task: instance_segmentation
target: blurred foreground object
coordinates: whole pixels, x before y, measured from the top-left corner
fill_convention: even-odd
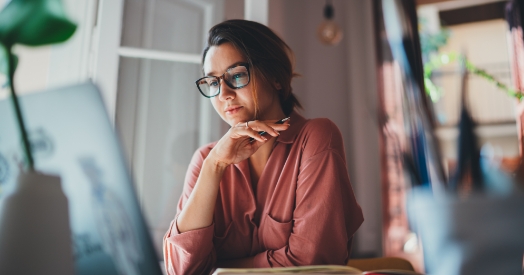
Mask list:
[[[461,89],[462,93],[461,114],[459,125],[458,154],[457,166],[445,192],[433,194],[425,188],[414,188],[408,198],[408,212],[411,225],[421,238],[423,247],[426,270],[430,275],[465,275],[522,274],[522,257],[524,250],[524,194],[512,186],[506,175],[496,167],[484,165],[475,130],[475,124],[468,110],[466,99],[466,86],[468,74],[465,55],[461,56]]]
[[[412,186],[428,186],[435,192],[441,191],[445,182],[445,176],[441,161],[437,140],[434,133],[434,120],[427,96],[424,91],[424,86],[421,53],[417,30],[414,26],[416,22],[416,14],[413,9],[414,1],[390,0],[383,0],[382,2],[385,31],[390,48],[393,61],[400,69],[401,84],[403,89],[402,96],[402,113],[407,141],[404,151],[413,161],[413,168],[410,172]]]
[[[8,77],[8,84],[11,90],[11,97],[21,138],[27,171],[20,171],[16,186],[12,193],[6,196],[0,206],[0,274],[74,274],[74,269],[69,214],[68,201],[62,190],[60,177],[39,173],[34,170],[34,162],[32,149],[27,132],[23,115],[17,96],[13,81],[17,62],[17,58],[12,52],[13,46],[17,44],[36,46],[62,42],[70,38],[76,30],[76,25],[66,17],[63,6],[60,0],[11,0],[0,13],[0,44],[6,49],[0,53],[1,64],[7,63],[7,70],[4,67],[1,71],[7,71]]]
[[[33,170],[34,164],[24,120],[21,109],[18,102],[16,91],[14,84],[14,77],[16,66],[18,62],[16,56],[12,52],[12,47],[16,44],[31,46],[38,46],[63,42],[70,38],[76,30],[76,25],[66,17],[65,10],[62,4],[61,0],[11,0],[0,13],[0,43],[6,50],[5,54],[0,51],[0,64],[7,63],[8,81],[11,91],[13,104],[15,108],[16,115],[23,144],[25,159],[29,170]],[[7,60],[2,62],[2,59]]]
[[[384,252],[386,256],[398,256],[409,259],[417,268],[416,251],[407,248],[418,247],[416,235],[408,240],[411,230],[421,238],[427,274],[437,275],[521,274],[524,245],[524,196],[512,185],[509,175],[481,155],[474,129],[475,125],[463,101],[459,160],[460,164],[449,182],[442,168],[439,146],[434,131],[435,122],[429,99],[424,92],[423,68],[417,30],[415,3],[409,0],[377,0],[377,42],[379,49],[379,87],[381,106],[380,114],[384,202]],[[404,211],[406,200],[410,226],[402,224],[407,218]],[[467,76],[466,66],[463,62],[463,76]]]
[[[449,186],[450,190],[454,192],[483,191],[484,187],[484,182],[482,174],[480,158],[480,149],[478,145],[477,137],[474,131],[476,124],[473,120],[467,107],[466,97],[467,93],[467,84],[468,74],[465,63],[467,59],[463,56],[460,63],[461,80],[461,112],[459,124],[458,155],[458,159],[455,174],[450,180]]]
[[[418,32],[415,2],[410,0],[376,0],[375,5],[376,44],[378,48],[379,102],[379,125],[381,133],[381,167],[382,173],[384,256],[405,258],[409,260],[419,272],[423,271],[422,253],[418,238],[410,228],[406,211],[406,196],[412,186],[425,186],[437,193],[444,190],[445,176],[441,162],[437,140],[433,133],[434,120],[429,99],[424,91],[423,71],[420,42]]]
[[[419,233],[423,244],[425,264],[429,275],[481,275],[504,274],[522,274],[522,257],[524,249],[524,237],[522,233],[524,229],[524,197],[521,193],[513,194],[509,196],[491,196],[487,194],[479,193],[471,194],[466,198],[451,194],[444,196],[434,196],[425,190],[414,190],[408,200],[408,210],[410,221],[415,231]]]
[[[32,171],[20,173],[15,192],[4,199],[2,206],[3,210],[0,216],[0,274],[74,274],[74,268],[68,205],[68,201],[62,190],[60,177],[47,175]]]
[[[8,48],[13,45],[17,44],[21,44],[29,46],[38,46],[63,42],[67,40],[72,36],[76,29],[76,25],[66,17],[64,6],[60,0],[11,0],[0,13],[0,42]]]

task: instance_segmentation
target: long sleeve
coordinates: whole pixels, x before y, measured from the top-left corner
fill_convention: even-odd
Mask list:
[[[345,162],[342,138],[338,129],[330,120],[318,120],[309,124],[311,134],[304,139],[303,146],[302,160],[296,186],[295,208],[293,212],[292,229],[286,246],[279,249],[265,251],[256,255],[254,263],[256,267],[271,267],[328,264],[345,265],[349,259],[352,237],[363,221],[363,215],[360,207],[357,203],[352,190]]]
[[[167,274],[209,274],[213,269],[216,262],[216,256],[213,244],[214,228],[214,224],[207,227],[182,233],[179,232],[176,225],[176,221],[180,213],[188,199],[197,181],[202,165],[204,159],[208,152],[204,154],[205,148],[202,148],[194,154],[188,169],[185,180],[183,193],[179,201],[176,215],[173,221],[163,240],[163,248],[165,264]]]
[[[346,166],[342,137],[336,125],[326,119],[307,120],[293,112],[292,117],[293,125],[279,136],[264,171],[254,189],[250,179],[249,165],[247,160],[228,167],[222,178],[215,208],[213,224],[205,228],[179,233],[176,226],[176,219],[186,203],[197,180],[204,160],[214,145],[210,144],[198,150],[195,154],[188,169],[184,186],[184,190],[179,202],[176,216],[164,238],[164,256],[167,274],[209,274],[216,266],[217,260],[228,260],[254,257],[254,267],[270,267],[324,264],[338,264],[345,265],[349,257],[353,235],[363,221],[362,211],[357,203],[352,190]]]

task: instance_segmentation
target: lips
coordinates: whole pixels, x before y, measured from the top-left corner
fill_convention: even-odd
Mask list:
[[[230,106],[228,107],[224,110],[226,114],[231,114],[235,113],[242,108],[243,108],[243,106],[235,105],[234,106]]]

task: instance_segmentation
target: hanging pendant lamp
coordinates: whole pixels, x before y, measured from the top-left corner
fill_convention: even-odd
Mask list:
[[[330,0],[327,0],[324,9],[324,20],[319,26],[317,30],[317,35],[320,41],[324,44],[333,46],[338,44],[342,40],[343,34],[341,28],[333,21],[334,15],[334,9],[332,5]]]

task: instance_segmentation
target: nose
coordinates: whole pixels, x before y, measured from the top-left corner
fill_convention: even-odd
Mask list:
[[[221,101],[225,101],[230,100],[235,98],[236,94],[234,90],[232,89],[226,84],[224,79],[222,78],[220,82],[220,92],[218,96],[218,97]]]

